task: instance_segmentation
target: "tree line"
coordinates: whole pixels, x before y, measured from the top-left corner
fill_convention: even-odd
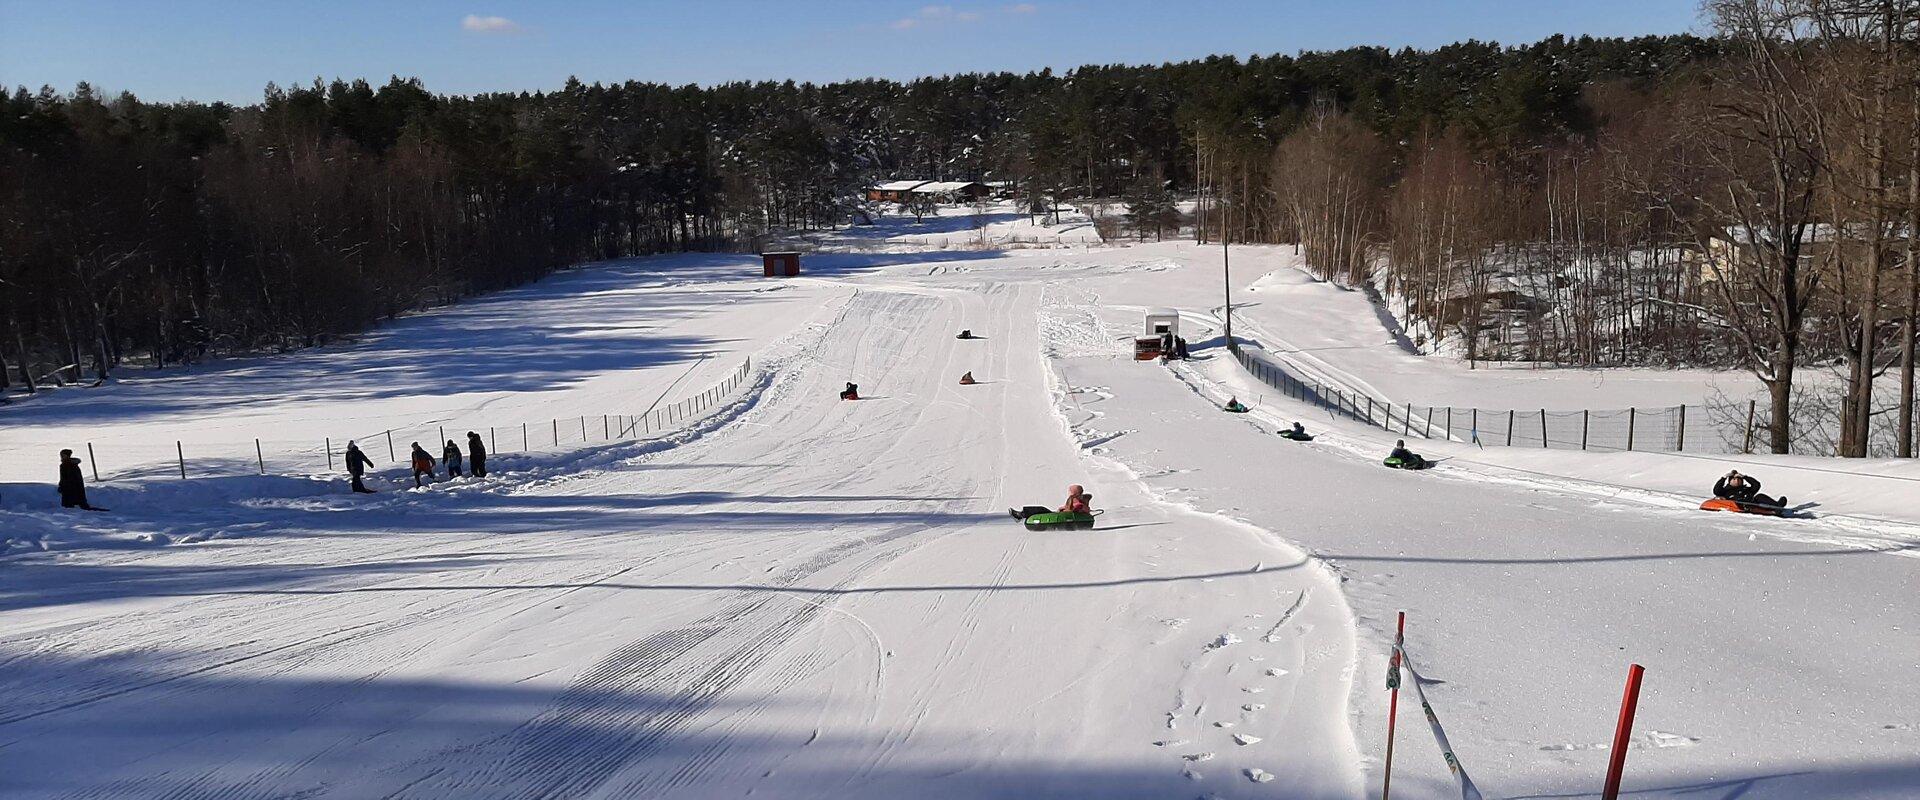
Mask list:
[[[1773,446],[1791,441],[1795,368],[1830,359],[1853,364],[1846,452],[1861,452],[1871,418],[1887,418],[1870,381],[1910,351],[1911,207],[1897,184],[1912,169],[1914,0],[1712,0],[1713,37],[1552,38],[1519,47],[1471,41],[1430,50],[1372,48],[1173,63],[827,83],[569,84],[556,92],[441,95],[408,78],[270,86],[258,104],[153,103],[84,86],[0,94],[0,385],[107,377],[119,364],[188,362],[213,353],[312,346],[411,310],[522,283],[579,261],[678,250],[751,248],[771,232],[861,221],[861,187],[889,177],[1009,180],[1035,209],[1078,198],[1125,197],[1135,227],[1180,229],[1175,197],[1199,195],[1190,223],[1201,239],[1298,243],[1322,277],[1384,292],[1428,345],[1458,345],[1469,359],[1523,359],[1571,364],[1715,363],[1748,365],[1774,393]]]
[[[1718,35],[1663,74],[1599,76],[1572,57],[1533,60],[1501,70],[1491,81],[1516,87],[1454,116],[1434,113],[1402,128],[1361,103],[1320,103],[1276,144],[1268,165],[1275,240],[1299,242],[1313,268],[1330,280],[1375,288],[1392,297],[1424,345],[1447,340],[1470,361],[1488,358],[1584,365],[1647,363],[1738,366],[1753,372],[1770,398],[1760,426],[1773,453],[1801,449],[1861,458],[1877,451],[1911,457],[1915,446],[1915,327],[1920,308],[1916,247],[1920,223],[1920,3],[1913,0],[1709,0],[1702,8]],[[1803,370],[1832,368],[1831,380],[1806,381]],[[1897,397],[1888,399],[1884,377],[1897,369]],[[1224,191],[1231,211],[1235,182]]]
[[[211,353],[304,347],[365,328],[398,313],[524,282],[584,260],[678,250],[746,248],[768,231],[842,224],[860,218],[859,188],[891,176],[1013,180],[1038,205],[1066,198],[1112,195],[1146,184],[1161,196],[1209,185],[1234,187],[1232,222],[1242,237],[1278,237],[1277,209],[1255,181],[1276,141],[1326,103],[1362,115],[1381,132],[1419,130],[1464,108],[1474,130],[1533,124],[1523,95],[1534,88],[1500,76],[1569,58],[1558,97],[1594,79],[1655,80],[1718,49],[1714,42],[1679,36],[1626,40],[1556,39],[1523,49],[1475,43],[1432,51],[1371,49],[1240,59],[1222,57],[1158,66],[1090,66],[1066,72],[966,74],[901,81],[738,83],[710,87],[570,82],[558,92],[448,96],[397,76],[378,88],[360,79],[268,88],[256,105],[148,101],[89,87],[0,93],[0,389],[108,376],[119,364],[189,362]]]

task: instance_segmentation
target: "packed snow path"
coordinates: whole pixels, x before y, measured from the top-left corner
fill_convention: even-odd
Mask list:
[[[1626,663],[1650,667],[1626,783],[1634,797],[1898,798],[1920,785],[1920,697],[1910,690],[1919,563],[1912,530],[1856,518],[1790,522],[1705,514],[1690,506],[1727,462],[1649,454],[1579,454],[1415,443],[1451,461],[1425,474],[1385,471],[1376,461],[1392,438],[1265,397],[1219,351],[1217,250],[1171,245],[1126,248],[809,256],[809,274],[735,309],[700,308],[701,285],[659,293],[704,337],[754,357],[766,372],[695,435],[512,464],[497,478],[412,492],[223,499],[207,508],[130,508],[86,523],[126,528],[63,552],[10,554],[0,565],[0,796],[43,797],[1362,797],[1377,791],[1385,696],[1380,686],[1393,610],[1411,611],[1410,644],[1461,757],[1491,797],[1595,797]],[[1314,312],[1323,293],[1286,275],[1282,248],[1236,250],[1236,290],[1275,338],[1380,339],[1376,319]],[[1787,462],[1758,458],[1737,465],[1829,510],[1898,511],[1901,483],[1786,470]],[[454,400],[539,409],[580,395],[652,398],[687,360],[684,355],[550,389]],[[1124,359],[1125,341],[1145,305],[1179,306],[1201,359],[1173,370]],[[1096,531],[1029,534],[1005,517],[1006,506],[1057,502],[1066,482],[1086,483],[1107,513]],[[1414,706],[1403,703],[1395,797],[1445,797],[1449,782]],[[622,330],[657,314],[648,301],[586,274],[600,301],[590,321],[553,296],[554,325]],[[1589,373],[1542,370],[1536,391],[1561,381],[1623,406]],[[152,547],[133,534],[150,527],[213,533],[199,544]],[[1296,415],[1322,436],[1309,446],[1278,440],[1270,431]],[[408,418],[408,398],[358,398],[367,417]],[[1216,410],[1229,392],[1257,406],[1245,417]],[[754,264],[710,260],[706,282]],[[849,379],[870,399],[844,404],[833,395]],[[225,425],[215,415],[147,424]],[[68,519],[4,507],[0,518]],[[36,419],[30,402],[0,421]]]
[[[352,512],[289,522],[285,537],[170,548],[92,564],[22,561],[10,569],[67,573],[7,599],[0,731],[8,795],[114,797],[901,797],[1160,797],[1210,791],[1225,797],[1271,795],[1259,780],[1282,778],[1292,797],[1355,797],[1360,769],[1345,717],[1350,617],[1334,583],[1297,553],[1258,531],[1155,503],[1121,470],[1090,471],[1057,411],[1036,331],[1040,284],[983,282],[966,289],[867,286],[800,335],[769,390],[728,427],[685,446],[603,470],[511,490],[456,486],[364,519]],[[1094,487],[1105,530],[1033,534],[1006,518],[1007,506],[1055,502],[1069,480]],[[834,399],[845,380],[860,382],[864,401]],[[963,326],[990,338],[955,341]],[[954,384],[969,369],[983,385]]]

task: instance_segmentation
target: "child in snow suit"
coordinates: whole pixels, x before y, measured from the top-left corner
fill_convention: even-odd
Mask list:
[[[969,370],[961,376],[959,381],[960,385],[975,385],[976,381]]]
[[[372,493],[375,491],[366,487],[363,482],[363,476],[366,469],[372,466],[371,460],[358,448],[356,443],[350,440],[347,446],[345,458],[347,469],[350,475],[352,491],[358,493]]]
[[[1388,456],[1389,459],[1398,459],[1403,466],[1416,467],[1424,466],[1425,462],[1423,457],[1406,449],[1404,440],[1396,440],[1395,446]]]
[[[477,478],[485,476],[486,472],[485,466],[486,452],[481,439],[476,432],[469,432],[467,436],[468,442],[468,459],[471,475]]]
[[[453,440],[447,440],[443,452],[443,460],[451,478],[460,477],[461,471],[462,453]]]
[[[1783,507],[1787,505],[1787,499],[1783,497],[1776,499],[1760,493],[1761,484],[1757,479],[1742,474],[1735,470],[1717,480],[1713,490],[1714,496],[1741,502],[1748,502]]]
[[[1084,514],[1091,514],[1090,501],[1092,496],[1085,492],[1081,485],[1075,484],[1068,487],[1068,497],[1066,503],[1058,509],[1060,513]]]
[[[841,400],[859,400],[856,383],[851,382],[847,382],[844,389],[839,396]]]
[[[424,486],[423,475],[428,483],[434,478],[435,461],[417,442],[413,442],[411,453],[411,461],[416,487]]]

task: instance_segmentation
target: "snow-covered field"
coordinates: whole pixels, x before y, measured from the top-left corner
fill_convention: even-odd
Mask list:
[[[1634,797],[1911,797],[1920,780],[1920,698],[1909,687],[1919,655],[1920,517],[1910,464],[1735,457],[1775,489],[1818,504],[1816,519],[1782,521],[1701,513],[1692,505],[1729,460],[1677,454],[1540,451],[1417,443],[1446,462],[1423,474],[1378,467],[1392,436],[1264,394],[1221,348],[1219,249],[1180,244],[1087,247],[1076,219],[1045,227],[953,209],[938,219],[818,236],[803,278],[761,279],[753,256],[674,256],[584,267],[517,291],[402,320],[348,346],[131,377],[98,390],[60,392],[0,410],[0,525],[13,544],[0,563],[0,797],[1210,797],[1358,798],[1377,794],[1385,735],[1384,668],[1395,610],[1409,611],[1409,647],[1462,762],[1490,797],[1596,797],[1627,663],[1649,668],[1626,783]],[[1236,333],[1345,383],[1420,402],[1601,407],[1696,402],[1721,375],[1643,371],[1480,370],[1400,352],[1362,297],[1306,281],[1287,248],[1235,248]],[[406,489],[389,467],[370,496],[355,496],[310,453],[251,477],[163,478],[173,443],[245,447],[224,457],[248,467],[254,438],[293,443],[614,414],[697,395],[752,357],[750,379],[695,420],[619,442],[586,437],[523,453],[503,443],[491,477]],[[107,441],[132,467],[93,492],[111,514],[51,510],[52,449]],[[1459,796],[1411,700],[1400,724],[1395,797]],[[1180,307],[1197,359],[1171,368],[1129,361],[1127,337],[1149,306]],[[1096,531],[1028,533],[1006,517],[1007,506],[1054,503],[1076,481],[1106,510]],[[1321,437],[1298,445],[1270,432],[1297,417]],[[1262,402],[1245,417],[1216,410],[1228,394]],[[847,380],[867,399],[837,401]]]

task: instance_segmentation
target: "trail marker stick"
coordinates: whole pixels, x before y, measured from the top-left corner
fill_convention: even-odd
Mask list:
[[[1641,665],[1631,663],[1629,670],[1618,721],[1612,744],[1608,770],[1602,796],[1604,800],[1618,800],[1624,765],[1631,734],[1632,723],[1636,712],[1644,669]]]
[[[1388,670],[1387,683],[1391,693],[1388,726],[1388,738],[1383,773],[1383,784],[1381,800],[1389,800],[1392,764],[1394,749],[1400,679],[1400,669],[1401,649],[1404,643],[1405,611],[1398,613],[1396,637]]]

